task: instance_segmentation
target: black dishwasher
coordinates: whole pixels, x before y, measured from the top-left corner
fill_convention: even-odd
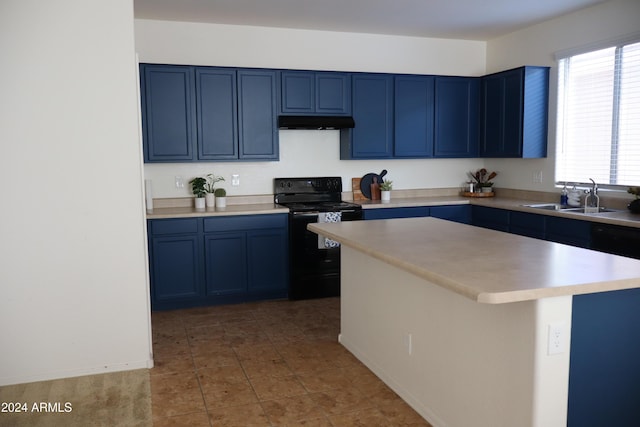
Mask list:
[[[591,249],[617,255],[640,259],[640,228],[626,227],[608,224],[592,223],[591,232]]]

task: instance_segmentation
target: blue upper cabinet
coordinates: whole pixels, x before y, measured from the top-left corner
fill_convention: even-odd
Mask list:
[[[302,71],[281,71],[281,113],[291,115],[349,115],[351,111],[351,84],[350,75],[345,73]]]
[[[142,121],[145,162],[188,162],[192,161],[275,160],[279,159],[277,118],[278,90],[277,71],[210,67],[168,66],[163,65],[141,64]]]
[[[435,78],[431,76],[395,76],[394,89],[394,157],[421,157],[433,157],[434,125],[434,87]]]
[[[393,75],[385,74],[352,74],[352,113],[355,123],[355,128],[341,132],[341,159],[364,159],[391,158],[393,153]]]
[[[206,67],[198,67],[196,71],[196,101],[198,138],[198,160],[230,160],[238,158],[237,109],[236,71],[232,69],[221,69]]]
[[[140,65],[142,120],[144,155],[145,162],[167,162],[190,161],[195,159],[196,136],[195,115],[195,89],[193,83],[193,68],[188,66],[181,66],[147,65]]]
[[[485,157],[528,158],[536,158],[547,157],[547,136],[549,67],[539,67],[527,66],[489,75],[482,78],[482,131],[480,156]]]
[[[435,126],[434,157],[449,158],[478,157],[479,151],[479,109],[480,79],[473,77],[447,77],[437,76],[435,80]]]
[[[278,93],[277,71],[268,70],[240,69],[237,73],[238,85],[238,99],[239,156],[240,160],[279,160],[277,115]]]
[[[349,74],[344,73],[322,72],[315,72],[315,88],[316,92],[315,101],[315,111],[320,115],[351,115],[351,79]]]

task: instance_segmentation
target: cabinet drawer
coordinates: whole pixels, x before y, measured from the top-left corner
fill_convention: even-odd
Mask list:
[[[149,224],[150,234],[154,236],[161,235],[177,234],[194,233],[198,233],[198,218],[188,218],[186,219],[161,219],[149,220]]]
[[[232,216],[204,218],[204,232],[214,232],[238,230],[246,230],[272,228],[287,228],[287,214],[269,214],[267,215],[254,215]]]

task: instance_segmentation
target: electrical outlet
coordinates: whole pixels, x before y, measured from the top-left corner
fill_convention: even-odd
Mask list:
[[[404,336],[404,345],[405,349],[407,352],[407,354],[411,355],[412,353],[412,334],[410,333],[406,333]]]
[[[240,184],[240,179],[239,174],[232,174],[232,180],[231,185],[234,186],[239,186]]]
[[[183,177],[181,176],[175,176],[175,188],[178,189],[182,189],[184,188],[184,184]]]
[[[543,182],[542,171],[537,171],[533,173],[533,183],[541,183]]]
[[[562,354],[565,350],[565,344],[566,326],[565,322],[555,322],[549,324],[548,329],[548,355]]]

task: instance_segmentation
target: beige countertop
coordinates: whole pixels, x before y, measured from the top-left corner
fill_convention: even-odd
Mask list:
[[[640,214],[632,214],[625,208],[627,201],[622,201],[617,207],[620,211],[594,214],[587,214],[576,212],[552,211],[522,206],[526,204],[545,203],[538,198],[522,198],[508,197],[474,198],[463,197],[456,195],[427,195],[429,196],[397,197],[387,202],[367,200],[355,201],[365,209],[393,208],[404,207],[471,204],[476,205],[568,218],[640,228]],[[176,203],[157,203],[155,209],[146,212],[149,219],[235,215],[269,214],[278,213],[289,213],[288,208],[272,203],[273,195],[254,196],[229,198],[226,208],[221,208],[198,210],[193,207],[193,198],[173,199]],[[240,203],[228,203],[236,198]]]
[[[524,212],[603,223],[640,228],[640,214],[633,214],[621,205],[617,206],[618,211],[593,214],[587,214],[579,212],[554,211],[528,207],[523,205],[546,203],[538,199],[509,198],[505,197],[477,198],[470,198],[458,196],[438,196],[434,197],[419,197],[397,198],[387,202],[367,200],[355,202],[362,205],[363,209],[393,208],[402,207],[469,204]],[[627,204],[624,200],[621,204]]]
[[[228,205],[223,208],[207,208],[202,210],[198,210],[193,207],[187,207],[183,206],[155,208],[151,211],[147,211],[147,219],[181,218],[190,217],[224,216],[237,215],[250,215],[269,214],[288,213],[289,209],[285,207],[271,203],[260,203],[256,204],[246,204]]]
[[[471,226],[429,217],[372,221],[358,221],[328,224],[309,224],[308,228],[377,259],[410,272],[426,280],[481,303],[500,304],[558,296],[584,294],[640,287],[640,260],[617,256],[556,243]]]

